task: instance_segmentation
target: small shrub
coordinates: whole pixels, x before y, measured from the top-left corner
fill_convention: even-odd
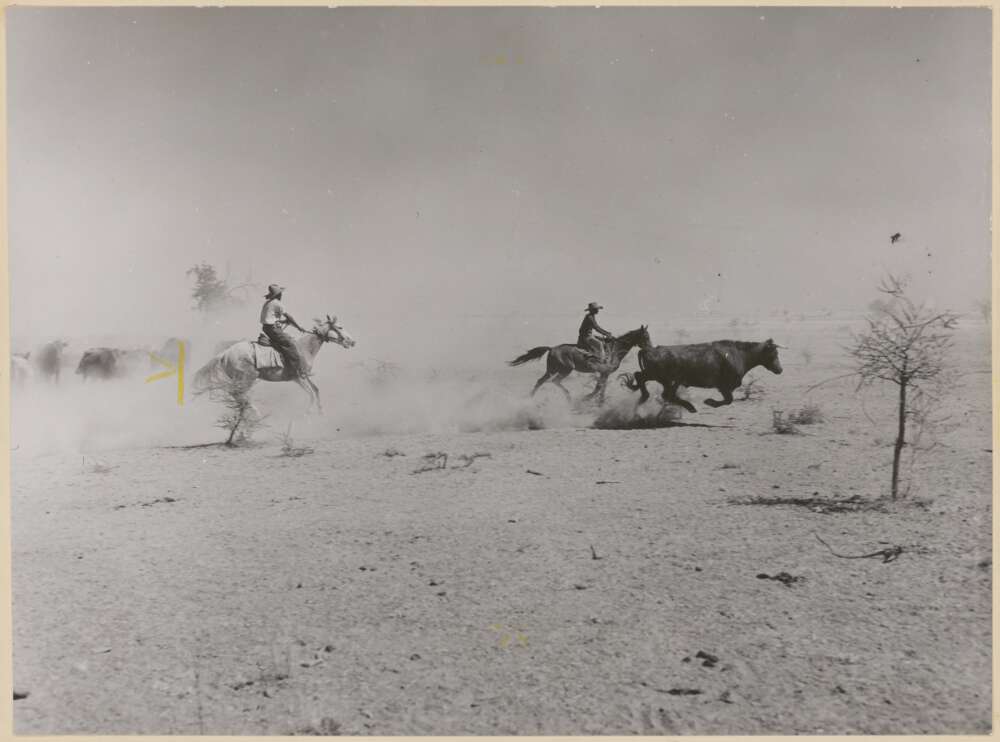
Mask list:
[[[772,410],[772,429],[779,434],[796,434],[800,432],[797,427],[789,418],[785,418],[783,410]]]
[[[233,447],[250,443],[253,435],[257,430],[265,425],[265,418],[253,405],[244,386],[234,382],[230,382],[222,388],[216,398],[223,404],[225,410],[216,421],[216,426],[228,431],[229,435],[224,445]]]
[[[807,425],[825,422],[825,417],[818,405],[811,404],[803,407],[789,416],[789,420],[794,424],[801,425]]]
[[[298,447],[294,445],[294,441],[291,435],[291,422],[289,425],[285,433],[281,434],[279,438],[282,444],[282,456],[289,457],[299,457],[305,455],[314,453],[313,447]]]

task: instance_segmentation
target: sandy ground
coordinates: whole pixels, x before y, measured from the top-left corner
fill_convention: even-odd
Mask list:
[[[283,456],[272,429],[257,448],[167,448],[220,437],[203,418],[192,431],[151,441],[106,438],[102,450],[35,450],[39,428],[65,443],[68,429],[14,399],[13,506],[14,687],[30,694],[14,705],[16,734],[534,734],[985,733],[991,729],[991,444],[988,335],[977,325],[962,332],[956,357],[961,372],[947,399],[951,425],[913,471],[914,491],[905,501],[834,512],[823,501],[856,497],[871,505],[888,487],[892,424],[871,424],[891,411],[889,391],[858,396],[849,383],[831,383],[806,395],[807,386],[835,374],[839,338],[826,329],[800,331],[797,346],[813,352],[783,351],[784,375],[759,373],[766,397],[713,410],[699,403],[708,393],[690,390],[699,411],[675,427],[647,430],[590,429],[594,414],[569,415],[554,387],[542,391],[535,408],[522,401],[542,366],[502,370],[502,413],[433,425],[434,396],[411,390],[395,398],[391,386],[348,397],[329,391],[325,422],[302,424],[295,443],[315,449],[302,457]],[[819,405],[828,418],[792,436],[771,433],[771,409],[793,410],[807,402]],[[859,555],[902,545],[898,559],[842,559],[831,554],[816,534],[842,555]],[[739,504],[763,497],[812,498],[813,506]],[[435,451],[448,453],[447,467],[416,473]],[[133,409],[119,413],[147,432],[158,427]],[[789,584],[757,576],[784,573],[800,579]],[[397,429],[379,425],[390,418],[417,422]],[[626,404],[629,393],[615,388],[610,404]]]

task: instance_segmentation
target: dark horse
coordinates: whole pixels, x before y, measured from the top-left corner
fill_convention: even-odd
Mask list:
[[[535,347],[517,358],[509,362],[509,366],[517,366],[540,358],[548,353],[546,372],[536,383],[531,393],[532,397],[544,383],[550,380],[566,394],[567,399],[571,399],[569,391],[560,383],[573,371],[599,374],[596,388],[584,399],[593,399],[596,395],[603,404],[607,380],[610,374],[619,368],[620,364],[631,349],[636,346],[645,349],[651,349],[652,345],[647,326],[644,325],[619,337],[612,338],[607,345],[608,362],[603,363],[592,354],[573,344],[562,344],[554,347],[544,346]]]
[[[676,396],[678,386],[706,388],[716,388],[722,395],[724,400],[705,399],[705,404],[715,407],[731,404],[733,390],[741,386],[744,374],[760,365],[778,375],[783,371],[778,356],[778,347],[771,338],[759,343],[723,340],[709,343],[673,346],[660,346],[637,353],[640,371],[634,374],[621,374],[626,386],[632,390],[641,390],[640,404],[650,398],[645,382],[656,381],[663,387],[662,397],[665,402],[677,404],[693,413],[697,410],[691,403]]]

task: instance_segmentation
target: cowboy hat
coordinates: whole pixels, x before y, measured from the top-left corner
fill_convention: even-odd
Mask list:
[[[588,306],[586,311],[590,311],[603,309],[604,307],[600,305],[599,305],[595,302],[589,302]]]
[[[283,292],[285,287],[280,286],[277,284],[270,284],[268,287],[268,293],[265,298],[269,299]]]

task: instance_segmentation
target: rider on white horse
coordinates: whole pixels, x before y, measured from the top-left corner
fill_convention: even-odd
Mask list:
[[[294,325],[300,332],[307,333],[285,309],[281,302],[284,288],[276,284],[271,284],[268,288],[268,293],[261,311],[260,320],[264,333],[281,356],[285,362],[286,378],[294,378],[308,375],[294,341],[283,331],[283,324]]]

